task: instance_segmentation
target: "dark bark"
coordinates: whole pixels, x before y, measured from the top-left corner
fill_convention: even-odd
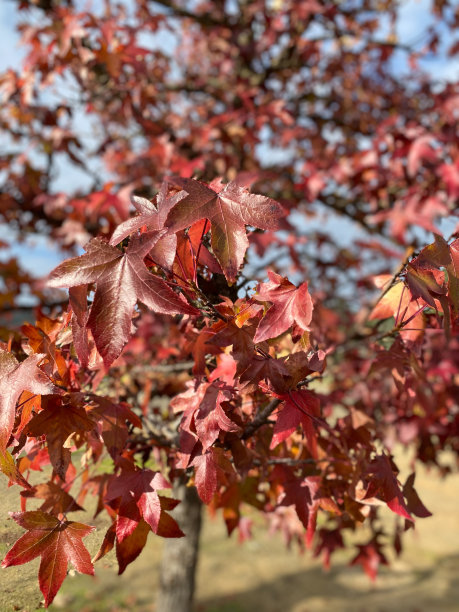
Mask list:
[[[171,539],[165,539],[160,572],[160,584],[156,612],[191,612],[195,586],[195,576],[198,557],[200,532],[201,528],[201,511],[202,503],[194,487],[188,487],[181,483],[174,483],[174,497],[182,501],[173,512],[174,517],[185,534],[185,538]]]

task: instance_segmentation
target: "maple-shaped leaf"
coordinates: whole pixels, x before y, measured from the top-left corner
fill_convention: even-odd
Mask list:
[[[30,498],[43,499],[44,501],[39,510],[46,513],[50,512],[56,515],[84,509],[74,500],[74,498],[57,484],[51,481],[47,483],[38,484],[29,490],[20,492],[23,498]]]
[[[163,229],[169,211],[182,199],[188,195],[185,191],[176,192],[168,197],[168,184],[164,182],[154,202],[142,197],[136,196],[132,196],[131,200],[137,211],[138,215],[118,225],[113,234],[110,240],[110,245],[115,245],[131,234],[145,226],[150,230],[159,230]]]
[[[32,418],[27,427],[27,432],[35,437],[45,435],[50,459],[54,469],[61,479],[65,481],[65,475],[70,462],[71,453],[68,444],[69,437],[73,434],[81,435],[94,429],[95,423],[88,415],[84,408],[79,405],[79,394],[70,397],[70,401],[63,402],[60,397],[43,398],[42,405],[43,410]]]
[[[297,477],[290,467],[277,465],[270,476],[270,480],[278,482],[282,490],[277,501],[278,506],[289,506],[294,505],[296,513],[306,530],[306,543],[310,547],[315,532],[317,513],[320,506],[328,510],[339,513],[339,509],[331,499],[323,497],[320,492],[320,477],[315,476],[303,477]]]
[[[327,571],[330,567],[330,558],[334,551],[344,548],[344,543],[343,538],[339,529],[332,529],[320,528],[317,533],[318,543],[314,550],[314,557],[317,557],[323,554],[323,566]]]
[[[191,332],[192,336],[187,342],[184,348],[184,350],[191,353],[194,359],[194,363],[192,371],[195,376],[200,376],[204,375],[206,366],[205,359],[206,355],[210,354],[217,355],[220,351],[211,341],[215,334],[215,331],[205,326],[202,330],[194,330]]]
[[[269,282],[261,284],[254,298],[258,301],[273,303],[259,323],[254,339],[256,343],[278,336],[295,324],[301,330],[300,334],[308,330],[312,318],[313,306],[307,283],[302,283],[298,288],[287,279],[271,271],[268,271]]]
[[[0,452],[5,452],[14,425],[16,404],[22,392],[26,390],[34,394],[41,395],[51,394],[56,391],[55,387],[41,370],[37,367],[39,362],[43,359],[44,354],[35,354],[31,355],[24,361],[19,363],[12,354],[0,348]]]
[[[136,217],[127,220],[116,228],[110,240],[110,244],[114,246],[131,234],[143,227],[146,226],[148,230],[162,230],[165,226],[165,221],[170,210],[182,199],[188,194],[184,190],[168,196],[168,184],[164,182],[154,202],[138,196],[133,196],[132,201],[138,213]],[[153,245],[150,254],[154,261],[165,268],[170,269],[174,260],[177,241],[175,234],[165,234],[159,238],[157,242]]]
[[[357,545],[358,551],[357,555],[352,559],[349,565],[361,565],[366,573],[373,582],[376,578],[377,574],[380,565],[388,565],[388,562],[383,552],[381,544],[378,541],[376,536],[369,543],[362,545]]]
[[[169,180],[172,185],[186,191],[188,195],[177,203],[168,214],[165,225],[169,228],[169,232],[176,232],[191,226],[197,221],[206,218],[211,222],[211,241],[212,249],[228,281],[234,283],[249,244],[245,229],[247,225],[263,229],[277,229],[277,219],[283,215],[282,207],[275,201],[267,197],[251,193],[234,182],[228,183],[223,189],[215,182],[208,186],[196,180],[178,177],[174,177]]]
[[[396,320],[406,312],[409,306],[411,297],[406,285],[402,282],[395,283],[390,288],[386,290],[387,283],[391,281],[393,277],[390,275],[380,275],[372,279],[377,287],[386,291],[378,301],[370,315],[370,320],[394,317]]]
[[[256,328],[254,324],[250,323],[245,325],[239,326],[233,321],[228,321],[208,342],[220,347],[232,346],[231,354],[236,362],[237,366],[236,373],[239,375],[250,367],[254,357],[255,343],[254,345],[253,337]]]
[[[220,484],[225,484],[229,476],[230,478],[234,476],[234,470],[231,463],[224,453],[222,448],[212,447],[202,454],[196,454],[190,464],[195,467],[195,484],[200,498],[206,504],[210,503]]]
[[[378,497],[384,501],[393,512],[413,522],[413,519],[409,512],[395,474],[394,473],[391,460],[385,455],[377,455],[371,462],[368,469],[370,483],[364,498],[363,503],[365,498]]]
[[[314,425],[314,419],[320,416],[320,406],[317,397],[309,391],[305,390],[297,390],[281,395],[275,396],[283,400],[283,404],[279,411],[273,433],[273,436],[270,447],[272,449],[290,436],[302,424],[308,448],[313,457],[317,457],[317,436]]]
[[[408,285],[413,299],[421,298],[429,305],[436,309],[435,298],[438,298],[446,293],[446,287],[441,286],[436,279],[434,274],[431,270],[415,268],[412,264],[408,264],[407,268],[406,279]]]
[[[119,355],[130,337],[131,331],[131,319],[135,304],[138,300],[156,312],[167,314],[200,314],[197,310],[181,299],[162,279],[148,272],[142,260],[163,233],[151,232],[132,239],[126,251],[124,252],[98,238],[91,240],[86,247],[86,253],[81,256],[65,261],[52,272],[48,281],[49,287],[71,287],[96,282],[96,290],[87,325],[91,329],[97,348],[102,356],[106,367],[110,366]]]
[[[212,448],[201,455],[196,456],[193,461],[193,465],[195,466],[195,485],[202,501],[206,504],[210,503],[217,489],[218,483],[218,467],[214,457],[214,449]]]
[[[182,433],[195,435],[202,445],[204,452],[211,447],[218,437],[221,431],[230,432],[238,432],[239,428],[227,415],[222,404],[232,398],[231,389],[219,381],[209,383],[201,383],[197,390],[192,386],[187,390],[173,399],[171,405],[175,412],[184,411],[180,427]]]
[[[91,418],[98,421],[100,434],[109,453],[115,461],[124,449],[128,436],[128,429],[126,425],[126,420],[136,427],[141,428],[142,424],[138,416],[124,403],[117,404],[104,397],[98,396],[93,396],[95,407],[89,409],[88,414]]]
[[[403,494],[407,501],[407,506],[410,511],[416,516],[423,518],[429,517],[433,515],[424,505],[420,499],[414,487],[415,473],[412,473],[407,479],[403,487]]]
[[[0,471],[7,476],[10,481],[29,489],[31,485],[25,480],[17,466],[12,455],[6,450],[0,450]]]
[[[240,373],[240,382],[244,384],[246,390],[252,388],[263,380],[267,381],[268,383],[275,391],[280,392],[286,391],[287,387],[286,381],[289,377],[289,371],[286,366],[285,361],[286,357],[278,358],[274,358],[268,355],[266,357],[261,355],[255,354],[250,364],[245,371]]]
[[[24,564],[41,555],[41,560],[38,574],[40,587],[45,599],[45,607],[49,606],[53,600],[66,576],[68,563],[71,562],[78,572],[90,575],[94,575],[94,570],[89,553],[82,542],[82,538],[89,534],[95,528],[78,522],[61,521],[56,517],[38,510],[38,511],[11,513],[12,518],[22,527],[28,530],[10,549],[2,563],[2,567]]]
[[[116,528],[116,538],[120,542],[133,533],[142,517],[155,533],[158,533],[161,517],[164,511],[161,505],[161,498],[156,491],[172,488],[170,484],[159,472],[154,472],[148,469],[137,469],[125,461],[123,472],[111,480],[107,489],[106,500],[118,513]],[[169,530],[167,534],[163,533],[163,537],[179,537],[183,535],[176,522],[170,516]],[[177,500],[170,500],[177,505]]]
[[[100,548],[93,560],[95,562],[102,558],[111,550],[116,542],[116,555],[119,569],[117,574],[121,575],[129,564],[135,560],[139,556],[146,544],[148,535],[151,531],[150,526],[142,518],[136,525],[133,531],[120,542],[116,537],[116,521],[111,525],[107,531]]]

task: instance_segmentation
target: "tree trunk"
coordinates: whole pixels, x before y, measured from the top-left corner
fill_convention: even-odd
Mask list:
[[[160,584],[156,612],[191,612],[195,585],[195,575],[198,557],[200,530],[201,532],[201,509],[202,503],[194,487],[188,487],[178,481],[174,485],[174,497],[182,501],[172,513],[185,535],[185,538],[165,539],[160,571]]]

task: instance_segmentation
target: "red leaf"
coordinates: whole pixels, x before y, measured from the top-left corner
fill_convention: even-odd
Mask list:
[[[258,326],[254,339],[256,343],[279,336],[295,323],[303,332],[308,330],[312,317],[313,306],[306,281],[298,288],[285,278],[268,270],[269,282],[262,284],[254,298],[258,301],[268,301],[273,303],[264,316]]]
[[[409,512],[405,502],[396,477],[393,470],[391,461],[384,455],[379,455],[372,460],[368,469],[368,473],[370,476],[370,483],[364,499],[374,497],[378,497],[384,501],[392,511],[413,522],[413,519]]]
[[[234,283],[248,246],[245,226],[249,225],[264,229],[277,229],[276,221],[283,213],[281,206],[270,198],[250,193],[235,182],[228,183],[219,193],[200,182],[190,179],[175,177],[169,180],[175,186],[186,191],[188,195],[174,206],[167,217],[166,225],[172,233],[189,227],[201,219],[206,218],[211,222],[212,235],[211,240],[212,249],[220,264],[228,281]]]
[[[29,490],[20,492],[23,498],[30,498],[43,499],[44,501],[39,509],[43,512],[49,512],[55,515],[60,514],[65,514],[68,512],[83,510],[81,506],[77,504],[73,497],[70,495],[54,482],[50,481],[50,482],[37,485]]]
[[[414,487],[415,473],[412,473],[407,479],[403,488],[403,494],[407,501],[407,506],[410,511],[417,517],[424,518],[428,517],[433,515],[424,505],[420,499]]]
[[[174,205],[187,195],[185,190],[168,197],[167,183],[164,182],[159,193],[156,197],[156,204],[142,197],[133,196],[132,201],[139,214],[135,217],[126,221],[118,226],[114,232],[109,243],[114,246],[120,242],[129,235],[145,226],[150,230],[162,230],[165,226],[165,222],[168,213]],[[166,269],[170,269],[174,260],[177,241],[176,236],[172,234],[167,234],[160,237],[152,247],[150,255],[155,262]]]
[[[213,452],[215,449],[211,448],[204,454],[196,456],[193,461],[193,464],[195,468],[195,483],[199,496],[205,504],[209,504],[211,501],[217,489],[218,483],[218,467],[215,461]]]
[[[195,390],[193,386],[172,400],[171,405],[175,412],[184,411],[180,427],[183,432],[195,435],[202,445],[204,452],[211,447],[218,437],[221,431],[230,432],[238,432],[239,428],[226,414],[221,404],[231,398],[231,391],[219,380],[212,383],[203,383]]]
[[[382,548],[375,538],[366,545],[358,545],[359,552],[350,563],[350,565],[361,565],[366,573],[373,582],[376,578],[377,574],[380,565],[388,565],[388,562],[382,550]]]
[[[35,354],[30,356],[24,361],[19,363],[12,354],[4,350],[0,349],[0,451],[5,451],[14,425],[16,404],[22,392],[25,390],[35,394],[49,394],[53,393],[54,387],[47,377],[36,365],[43,359],[44,355],[40,354]]]
[[[116,545],[116,553],[119,569],[118,574],[121,575],[125,570],[127,566],[137,558],[145,546],[149,532],[151,531],[150,527],[144,520],[140,520],[133,531],[125,538],[121,541],[117,540]]]
[[[95,423],[87,414],[84,408],[76,404],[82,399],[78,396],[69,398],[75,402],[70,401],[65,403],[58,397],[42,400],[43,410],[32,418],[27,427],[27,431],[34,436],[46,435],[50,460],[54,469],[63,481],[70,462],[70,451],[66,442],[72,434],[81,434],[94,429]]]
[[[297,428],[301,423],[305,434],[308,448],[313,457],[317,457],[317,438],[314,426],[314,418],[319,416],[320,412],[319,402],[316,396],[306,390],[298,390],[277,397],[284,399],[284,403],[278,414],[270,447],[272,449],[290,436]]]
[[[439,285],[434,275],[431,271],[423,269],[416,269],[409,263],[406,277],[407,283],[410,289],[413,300],[414,299],[422,298],[425,302],[434,308],[436,308],[435,299],[446,293],[446,289]]]
[[[90,409],[89,414],[94,420],[98,419],[100,424],[100,433],[107,449],[112,459],[116,460],[124,449],[128,436],[128,429],[126,425],[126,420],[136,427],[141,428],[142,424],[138,416],[125,404],[115,404],[107,398],[95,396],[91,399],[97,404],[94,408]]]
[[[125,238],[136,231],[145,226],[150,230],[160,230],[164,228],[166,219],[169,211],[181,200],[188,195],[183,190],[168,197],[167,183],[163,182],[160,191],[153,202],[145,198],[137,196],[132,196],[132,201],[138,213],[136,217],[127,220],[119,225],[115,230],[110,240],[110,244],[114,246],[119,243]]]
[[[172,487],[159,472],[154,472],[148,469],[132,469],[126,464],[120,475],[113,478],[108,485],[106,500],[113,507],[117,509],[118,515],[116,530],[117,541],[121,542],[133,533],[142,517],[155,533],[157,532],[163,510],[161,504],[161,498],[156,491]],[[181,537],[182,533],[173,519],[174,528],[167,537]]]
[[[198,314],[197,310],[184,301],[166,285],[162,279],[149,273],[144,264],[143,259],[148,252],[161,236],[161,232],[152,232],[132,239],[125,253],[97,238],[90,241],[86,247],[86,254],[66,261],[59,265],[51,274],[48,285],[52,287],[71,287],[91,283],[97,283],[96,290],[87,325],[91,330],[97,347],[104,360],[105,364],[108,368],[119,355],[130,337],[131,331],[131,318],[137,299],[156,312],[167,314],[183,313],[190,314]]]
[[[78,572],[90,575],[94,575],[94,569],[88,552],[82,542],[82,538],[89,534],[95,528],[87,525],[75,522],[61,521],[55,517],[40,511],[11,514],[12,518],[22,527],[28,530],[11,548],[2,563],[2,567],[24,564],[40,556],[39,580],[40,588],[45,598],[45,606],[48,607],[53,600],[66,576],[68,563],[71,562]]]

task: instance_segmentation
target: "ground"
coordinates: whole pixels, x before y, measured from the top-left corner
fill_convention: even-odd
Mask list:
[[[435,516],[416,520],[416,530],[406,534],[406,547],[401,558],[392,560],[391,568],[383,568],[375,584],[371,583],[358,567],[348,567],[351,551],[339,555],[328,574],[322,570],[320,561],[312,558],[309,552],[299,555],[297,550],[286,550],[281,538],[269,534],[260,526],[255,531],[256,539],[240,546],[235,537],[228,539],[220,517],[206,519],[197,581],[196,612],[403,612],[459,612],[459,513],[458,508],[459,474],[440,481],[436,473],[420,469],[416,481],[417,488],[425,504]],[[117,576],[114,556],[103,558],[96,566],[96,579],[71,572],[50,610],[56,612],[117,612],[123,610],[138,612],[153,612],[157,577],[162,541],[151,534],[146,549],[121,577]],[[38,561],[22,566],[1,570],[0,612],[20,611],[33,612],[39,607],[41,598],[36,577]],[[8,516],[8,511],[19,510],[17,487],[7,488],[3,478],[0,482],[0,556],[4,556],[7,549],[23,531]],[[98,526],[97,531],[84,540],[92,554],[103,537],[105,523],[103,519],[75,513],[71,518]],[[393,518],[388,510],[387,521]]]

